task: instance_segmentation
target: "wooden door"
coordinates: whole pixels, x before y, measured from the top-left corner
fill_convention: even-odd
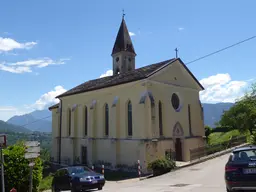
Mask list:
[[[87,165],[87,147],[83,146],[82,147],[82,157],[81,162],[83,165]]]
[[[180,138],[176,138],[175,146],[176,160],[177,161],[182,161],[182,146],[181,139]]]

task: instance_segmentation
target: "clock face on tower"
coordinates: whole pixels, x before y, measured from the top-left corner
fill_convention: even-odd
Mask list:
[[[116,62],[120,61],[119,60],[119,57],[116,57]]]

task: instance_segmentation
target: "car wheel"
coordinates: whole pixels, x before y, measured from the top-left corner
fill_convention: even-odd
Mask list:
[[[71,192],[77,192],[78,190],[77,189],[72,187],[71,190]]]
[[[101,186],[97,188],[99,189],[97,190],[102,190],[102,186]]]
[[[61,191],[57,189],[56,186],[52,186],[52,192],[59,192]]]

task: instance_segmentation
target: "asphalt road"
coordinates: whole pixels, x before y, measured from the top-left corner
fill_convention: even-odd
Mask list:
[[[193,192],[224,192],[226,191],[224,179],[224,167],[226,162],[228,158],[228,154],[223,156],[219,157],[199,164],[185,168],[157,177],[140,181],[127,181],[122,183],[110,182],[106,183],[106,184],[102,191],[110,192],[145,192],[184,192],[188,191]]]
[[[225,155],[220,157],[212,159],[202,163],[175,171],[161,176],[140,181],[136,180],[132,180],[124,181],[120,183],[114,182],[107,182],[103,188],[102,192],[225,192],[226,190],[224,179],[224,167],[229,155]]]

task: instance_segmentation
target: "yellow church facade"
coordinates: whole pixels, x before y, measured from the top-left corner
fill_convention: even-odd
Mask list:
[[[122,165],[133,166],[139,159],[143,170],[146,170],[147,164],[157,158],[162,157],[169,151],[174,151],[177,161],[190,161],[190,150],[205,145],[204,132],[203,111],[199,96],[199,92],[204,89],[198,81],[184,64],[181,59],[177,58],[171,59],[139,68],[135,68],[135,60],[136,54],[129,35],[126,24],[123,18],[112,52],[113,62],[113,75],[89,81],[77,86],[58,96],[60,103],[49,108],[52,112],[52,160],[60,163],[65,161],[69,164],[82,163],[90,166],[100,160],[113,166]]]

